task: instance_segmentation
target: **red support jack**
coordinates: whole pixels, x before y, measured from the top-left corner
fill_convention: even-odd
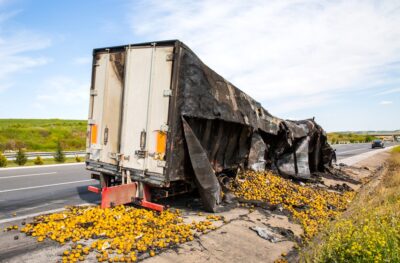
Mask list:
[[[150,187],[144,184],[143,195],[143,199],[140,201],[140,205],[147,208],[158,211],[163,211],[164,207],[164,206],[154,203],[150,202],[151,198]]]
[[[132,183],[114,186],[99,188],[93,186],[89,186],[88,190],[95,193],[101,193],[102,198],[101,203],[101,208],[107,208],[129,203],[134,203],[147,208],[158,211],[163,211],[164,207],[161,205],[151,202],[150,188],[144,184],[143,191],[143,198],[137,198],[137,182]]]

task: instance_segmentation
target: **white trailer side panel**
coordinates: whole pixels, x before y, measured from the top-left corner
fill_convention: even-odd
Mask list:
[[[96,63],[94,89],[92,109],[92,116],[90,121],[90,125],[96,125],[96,129],[91,128],[90,132],[96,132],[96,142],[91,145],[92,159],[98,160],[98,161],[115,165],[117,164],[117,157],[119,145],[119,134],[123,81],[120,74],[116,66],[116,63],[122,63],[122,68],[124,63],[124,56],[122,53],[116,54],[105,53],[100,55],[100,57]],[[117,57],[121,61],[116,62]]]

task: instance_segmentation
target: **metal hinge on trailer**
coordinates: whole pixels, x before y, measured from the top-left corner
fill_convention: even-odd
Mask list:
[[[140,159],[141,158],[143,159],[147,157],[148,153],[146,150],[136,150],[135,152],[135,156]]]
[[[109,152],[108,155],[109,158],[112,159],[116,159],[114,160],[119,161],[121,160],[121,156],[124,154],[118,153]]]
[[[91,125],[96,124],[96,123],[94,119],[88,119],[88,124]]]
[[[172,90],[168,89],[169,90],[165,90],[163,91],[163,95],[164,97],[168,97],[172,96]]]
[[[90,92],[90,96],[97,96],[98,95],[98,91],[94,89],[91,89]]]
[[[157,167],[166,167],[166,161],[162,160],[157,160]]]
[[[163,124],[162,126],[161,124],[160,131],[164,132],[168,132],[169,130],[169,126],[167,124]]]
[[[103,146],[99,144],[91,144],[90,147],[91,149],[96,150],[102,150],[103,148]]]
[[[174,54],[167,54],[166,57],[166,61],[173,61],[174,59]]]

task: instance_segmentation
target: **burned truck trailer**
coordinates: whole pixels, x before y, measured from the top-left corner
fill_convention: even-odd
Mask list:
[[[273,116],[256,101],[205,65],[188,47],[178,40],[172,40],[95,49],[93,55],[92,82],[90,92],[86,164],[93,177],[100,180],[101,188],[89,187],[89,190],[102,195],[102,208],[132,202],[152,209],[163,210],[162,206],[152,202],[151,197],[158,199],[198,189],[203,201],[204,208],[209,211],[218,211],[223,201],[222,192],[228,191],[224,185],[226,177],[235,176],[238,170],[251,169],[259,171],[270,169],[286,176],[301,178],[308,178],[313,174],[323,172],[330,167],[334,152],[328,144],[325,132],[313,119],[298,121],[283,120]]]

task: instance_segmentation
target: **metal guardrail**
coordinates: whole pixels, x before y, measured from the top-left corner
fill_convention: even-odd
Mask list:
[[[54,156],[55,152],[25,152],[26,157],[29,158],[38,157],[36,156],[45,157],[50,157]],[[83,155],[87,152],[85,151],[63,151],[64,155],[68,156]],[[15,158],[17,154],[17,152],[11,152],[13,153],[8,152],[3,154],[6,158]]]

